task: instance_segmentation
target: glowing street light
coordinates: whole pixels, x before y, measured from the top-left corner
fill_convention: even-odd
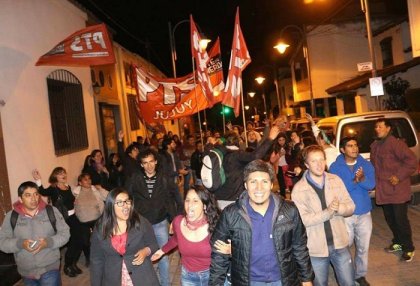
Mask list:
[[[250,106],[249,108],[249,105],[246,105],[245,108],[247,110],[249,110]]]
[[[265,94],[263,82],[265,81],[265,78],[261,76],[260,76],[256,78],[255,79],[260,86],[261,84],[263,91],[263,96],[261,97],[263,97],[264,111],[265,109],[264,114],[267,114],[267,112],[266,99]]]
[[[265,80],[265,78],[260,76],[256,78],[255,79],[260,86]]]
[[[252,99],[254,97],[256,93],[254,92],[248,92],[248,94]]]
[[[296,25],[290,24],[292,25],[287,25],[281,29],[280,34],[280,39],[282,38],[284,31],[290,28],[296,29],[299,33],[301,37],[302,46],[303,48],[303,52],[306,63],[307,71],[308,75],[309,93],[310,97],[311,111],[312,115],[316,115],[315,102],[313,94],[312,82],[310,65],[308,49],[307,40],[307,35],[305,29],[300,27]],[[280,43],[273,47],[278,50],[282,55],[285,51],[290,45],[283,43],[280,40]]]
[[[291,46],[290,45],[282,42],[280,42],[280,44],[279,42],[276,46],[272,47],[278,50],[280,54],[284,54],[287,48]]]

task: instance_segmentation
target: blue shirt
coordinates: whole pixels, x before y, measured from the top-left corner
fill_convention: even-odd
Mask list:
[[[275,206],[274,199],[270,196],[268,208],[264,216],[254,211],[248,200],[246,205],[249,216],[251,220],[252,234],[251,256],[250,261],[250,281],[267,282],[273,282],[281,279],[280,269],[273,239],[272,228],[274,209]]]
[[[360,215],[365,214],[371,211],[372,207],[371,199],[369,195],[369,190],[372,190],[375,186],[375,171],[372,164],[360,155],[358,155],[357,159],[356,164],[352,166],[348,166],[346,162],[343,154],[339,155],[335,162],[331,164],[330,169],[330,173],[335,174],[341,178],[345,184],[346,188],[355,204],[355,208],[354,215]],[[358,182],[354,181],[356,171],[360,168],[362,166],[365,177],[364,181]]]

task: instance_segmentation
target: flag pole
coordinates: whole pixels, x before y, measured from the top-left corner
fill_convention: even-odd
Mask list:
[[[194,86],[194,90],[196,106],[198,117],[199,126],[200,134],[200,140],[203,146],[204,146],[202,131],[201,122],[200,112],[199,109],[197,97],[197,89],[195,69],[195,63],[194,56],[192,56],[192,66],[193,72]]]
[[[247,136],[246,123],[245,114],[244,105],[243,90],[243,86],[241,81],[241,105],[243,118],[243,122],[245,138],[246,147],[248,147],[248,141]]]
[[[225,127],[225,119],[224,106],[222,102],[221,106],[222,104],[222,116],[223,130],[223,134],[227,133],[226,132]]]

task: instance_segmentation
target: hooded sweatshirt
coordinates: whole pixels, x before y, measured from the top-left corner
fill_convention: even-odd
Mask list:
[[[59,211],[54,206],[53,208],[56,219],[56,223],[57,233],[54,231],[45,208],[46,204],[41,198],[39,201],[38,211],[33,217],[26,214],[22,203],[18,201],[13,204],[13,209],[19,214],[16,225],[13,231],[10,223],[12,211],[8,212],[3,222],[0,232],[0,250],[7,253],[14,253],[15,260],[17,265],[18,271],[22,276],[30,278],[39,279],[41,275],[51,270],[58,270],[60,265],[60,252],[59,248],[67,243],[70,235],[68,226]],[[47,240],[47,246],[38,253],[34,254],[24,249],[22,245],[24,240],[28,239],[35,240],[42,238]]]

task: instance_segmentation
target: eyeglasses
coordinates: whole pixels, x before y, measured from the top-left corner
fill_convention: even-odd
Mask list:
[[[132,204],[132,200],[128,199],[124,201],[118,201],[114,203],[119,207],[123,207],[124,205],[131,206]]]

